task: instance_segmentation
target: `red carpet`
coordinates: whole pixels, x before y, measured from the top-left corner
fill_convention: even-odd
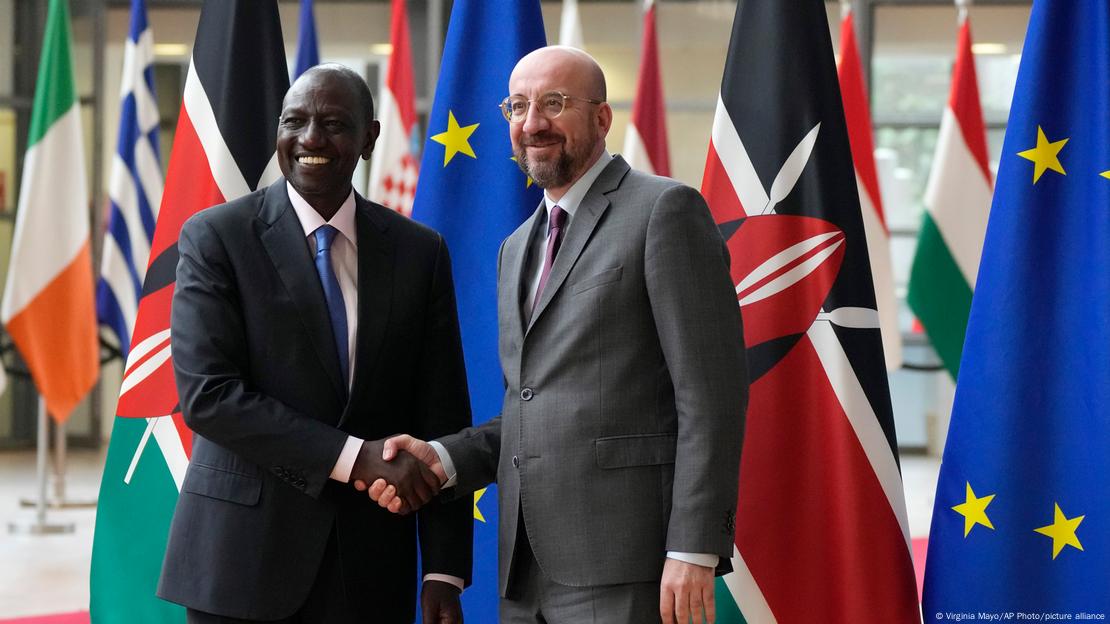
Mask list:
[[[927,550],[928,538],[914,538],[911,540],[912,546],[912,554],[914,562],[919,598],[920,599],[922,592],[926,556]]]
[[[27,617],[0,620],[0,624],[89,624],[90,620],[88,612],[83,611],[71,613],[41,616]]]
[[[90,620],[88,612],[77,612],[73,613],[0,620],[0,624],[89,624]],[[914,538],[911,543],[919,597],[921,595],[928,538]]]

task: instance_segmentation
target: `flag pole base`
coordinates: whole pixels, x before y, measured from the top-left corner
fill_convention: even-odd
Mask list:
[[[73,499],[49,499],[45,501],[45,506],[49,509],[59,510],[68,509],[88,509],[97,507],[97,499],[81,499],[77,500]],[[39,502],[35,499],[24,498],[20,500],[20,506],[24,508],[34,508],[38,506]]]
[[[72,523],[50,523],[43,521],[36,521],[27,523],[9,522],[8,530],[10,534],[45,535],[64,534],[74,533],[76,526]]]

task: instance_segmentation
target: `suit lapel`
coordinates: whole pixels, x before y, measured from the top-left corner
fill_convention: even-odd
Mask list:
[[[387,233],[388,225],[369,202],[356,194],[356,214],[355,221],[358,240],[358,320],[355,352],[351,362],[354,367],[352,395],[362,389],[371,387],[368,376],[372,374],[387,330],[393,294],[393,270],[395,249],[393,240]],[[362,402],[352,400],[345,411],[341,423],[348,417],[353,406]]]
[[[303,229],[289,200],[284,178],[268,188],[259,218],[269,226],[261,233],[261,240],[279,276],[295,305],[320,361],[341,400],[346,396],[346,385],[341,378],[338,356],[332,334],[331,323],[322,287],[309,251]]]
[[[616,189],[630,168],[620,156],[615,156],[602,172],[586,194],[571,220],[568,230],[559,250],[546,285],[527,326],[529,331],[560,289],[610,204],[606,194]]]
[[[529,321],[524,300],[531,275],[524,274],[527,269],[529,253],[537,236],[540,223],[544,221],[545,203],[542,199],[539,205],[524,227],[519,228],[509,239],[505,252],[507,265],[501,268],[505,275],[510,277],[510,286],[511,290],[509,300],[512,308],[506,312],[515,322],[513,329],[521,338]]]

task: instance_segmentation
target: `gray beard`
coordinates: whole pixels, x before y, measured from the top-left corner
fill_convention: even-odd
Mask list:
[[[570,182],[574,172],[574,158],[563,149],[558,158],[550,161],[541,162],[531,161],[527,156],[526,148],[522,148],[516,155],[516,161],[520,169],[533,180],[535,184],[542,188],[560,187]]]

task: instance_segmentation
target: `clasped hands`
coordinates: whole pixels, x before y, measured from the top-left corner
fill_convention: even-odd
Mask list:
[[[351,473],[351,481],[357,490],[369,493],[370,498],[393,513],[405,514],[418,509],[430,501],[448,479],[437,454],[428,443],[408,435],[400,435],[391,438],[364,442],[359,452]]]

